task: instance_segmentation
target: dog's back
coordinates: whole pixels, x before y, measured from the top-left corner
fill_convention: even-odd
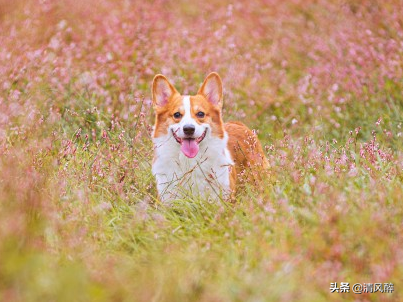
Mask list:
[[[250,182],[258,185],[262,178],[269,173],[269,164],[264,154],[261,144],[256,135],[246,126],[243,123],[235,121],[228,122],[223,126],[228,134],[228,149],[235,164],[235,166],[231,174],[237,184],[241,184],[245,182]]]

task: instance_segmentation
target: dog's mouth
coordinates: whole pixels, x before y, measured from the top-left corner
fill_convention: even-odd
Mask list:
[[[201,143],[205,137],[207,132],[207,128],[206,128],[202,135],[197,138],[181,138],[176,135],[176,133],[179,129],[175,131],[172,130],[173,135],[175,139],[181,146],[181,151],[189,158],[193,158],[198,154],[200,141]]]

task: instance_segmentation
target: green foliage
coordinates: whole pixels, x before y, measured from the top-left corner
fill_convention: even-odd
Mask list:
[[[364,1],[359,4],[349,0],[342,5],[324,2],[253,1],[223,5],[215,1],[153,3],[103,0],[78,2],[21,1],[14,6],[0,4],[0,43],[4,49],[0,54],[4,62],[0,67],[0,280],[0,301],[357,301],[402,301],[403,209],[403,141],[402,54],[397,41],[402,35],[402,8],[397,1]],[[272,175],[258,189],[246,185],[238,194],[235,203],[223,201],[215,203],[193,195],[165,205],[158,200],[151,168],[153,153],[151,138],[153,115],[150,99],[150,84],[154,74],[162,72],[172,79],[180,92],[194,94],[207,72],[217,70],[223,77],[225,89],[224,120],[240,120],[258,132],[271,166]],[[330,282],[369,283],[390,282],[395,285],[394,293],[329,293]]]

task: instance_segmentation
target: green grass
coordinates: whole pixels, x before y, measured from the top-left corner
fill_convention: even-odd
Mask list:
[[[347,3],[342,8],[330,2],[309,4],[275,1],[272,6],[257,1],[221,6],[216,3],[166,3],[170,9],[156,10],[157,4],[102,1],[72,5],[67,0],[56,4],[19,3],[27,12],[0,3],[0,41],[5,50],[0,55],[5,60],[0,69],[0,267],[0,301],[243,301],[402,301],[403,275],[403,106],[401,72],[394,62],[403,57],[394,49],[402,13],[391,14],[388,10],[402,8],[391,0],[385,6]],[[239,191],[234,203],[223,201],[212,203],[199,197],[191,197],[164,204],[159,201],[151,168],[153,153],[151,130],[154,118],[150,102],[150,85],[154,73],[166,73],[180,91],[194,93],[207,72],[218,70],[225,81],[224,120],[240,120],[257,131],[271,166],[272,177],[256,188],[247,185]],[[394,293],[330,293],[331,282],[368,283],[394,283]],[[385,55],[382,62],[363,50]],[[338,86],[333,99],[328,99],[336,82]],[[52,38],[58,39],[60,47],[50,45]],[[92,71],[94,79],[82,82]],[[311,79],[307,88],[303,82],[306,76]],[[362,35],[371,29],[371,38]],[[380,78],[384,70],[390,77]],[[345,102],[334,101],[339,97],[345,98]],[[329,23],[329,15],[338,17]],[[391,28],[387,35],[381,28]],[[362,86],[349,85],[353,80]]]

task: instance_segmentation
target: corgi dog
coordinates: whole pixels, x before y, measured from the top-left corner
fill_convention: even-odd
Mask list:
[[[219,75],[214,72],[208,75],[196,95],[181,95],[165,76],[159,74],[155,76],[152,85],[152,98],[155,115],[155,123],[152,136],[154,147],[154,157],[152,167],[152,172],[156,179],[159,198],[163,202],[194,195],[200,196],[215,200],[233,198],[237,187],[246,181],[256,182],[261,179],[261,174],[267,172],[269,165],[264,155],[261,144],[254,133],[243,124],[239,122],[232,122],[224,123],[222,119],[223,93],[222,81]]]

